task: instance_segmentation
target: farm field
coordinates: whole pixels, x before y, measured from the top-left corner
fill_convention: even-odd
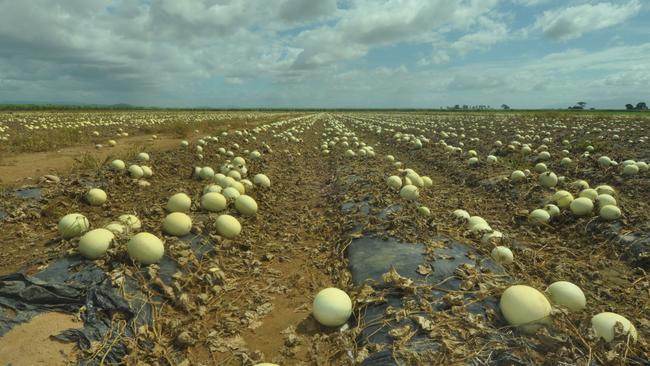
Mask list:
[[[650,356],[650,117],[645,114],[536,113],[119,111],[33,112],[0,113],[0,341],[0,364],[55,364],[253,365],[265,362],[290,365],[649,365]],[[317,296],[321,289],[342,289]]]

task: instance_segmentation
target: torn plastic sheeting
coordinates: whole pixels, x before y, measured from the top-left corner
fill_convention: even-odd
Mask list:
[[[27,322],[38,313],[56,311],[76,314],[82,306],[86,308],[81,314],[84,324],[82,329],[67,329],[53,338],[68,342],[75,342],[80,349],[85,350],[91,347],[91,341],[114,340],[118,337],[134,338],[133,329],[152,322],[152,310],[147,298],[140,290],[140,286],[133,278],[125,277],[124,289],[128,296],[128,300],[119,295],[116,289],[112,287],[110,279],[101,268],[97,267],[94,263],[79,256],[71,256],[52,263],[44,270],[32,276],[16,273],[0,277],[0,308],[12,309],[15,316],[6,311],[0,311],[0,337],[17,324]],[[104,362],[110,364],[120,364],[128,351],[125,342],[108,342],[112,347],[106,350]],[[173,274],[180,269],[177,262],[165,255],[159,266],[158,272],[163,282],[171,283]],[[214,246],[201,244],[206,238],[201,235],[189,235],[180,239],[187,242],[199,258],[211,251]],[[113,315],[120,313],[130,324],[122,330],[111,326]],[[80,365],[96,365],[96,360],[80,360]],[[148,277],[146,268],[142,268],[141,274]]]
[[[133,319],[134,313],[128,302],[116,293],[104,271],[88,260],[77,256],[64,258],[34,276],[16,273],[0,277],[0,307],[14,310],[15,316],[9,316],[5,310],[0,315],[0,335],[4,334],[17,324],[27,322],[38,313],[56,311],[75,314],[83,306],[86,310],[80,313],[84,323],[84,328],[65,331],[53,338],[65,341],[74,341],[82,349],[89,348],[92,340],[100,340],[110,333],[112,315],[120,313],[127,319]],[[119,362],[126,354],[126,347],[122,344],[115,344],[104,359],[109,362]]]
[[[376,281],[375,285],[378,289],[382,287],[382,275],[390,270],[391,266],[402,276],[411,279],[414,283],[434,285],[442,290],[460,290],[461,280],[455,276],[455,271],[463,264],[473,265],[482,272],[503,273],[503,268],[490,259],[484,257],[473,249],[461,243],[442,236],[436,239],[446,244],[446,246],[433,249],[433,260],[428,260],[424,244],[403,243],[393,237],[386,240],[371,236],[366,236],[353,241],[348,249],[348,256],[353,283],[358,287],[368,280]],[[408,355],[427,354],[439,348],[439,343],[420,332],[413,336],[400,351],[402,355],[394,352],[390,347],[394,339],[389,335],[389,330],[408,326],[417,331],[418,325],[410,318],[387,322],[384,320],[387,308],[400,309],[404,307],[402,294],[398,292],[390,292],[383,303],[373,303],[366,308],[360,323],[368,324],[361,333],[360,340],[363,345],[383,344],[386,348],[369,356],[361,365],[379,365],[383,366],[408,364]],[[480,316],[485,316],[488,308],[498,313],[497,299],[492,297],[479,300],[465,294],[465,298],[472,304],[467,306],[468,312]],[[432,271],[426,277],[416,272],[418,265],[429,265]],[[446,310],[447,305],[442,302],[432,302],[429,304],[433,310]],[[436,298],[442,299],[446,292],[432,289],[430,293]],[[411,299],[419,303],[426,301],[417,291]]]

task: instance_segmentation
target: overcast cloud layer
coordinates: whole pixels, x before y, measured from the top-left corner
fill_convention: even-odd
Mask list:
[[[0,0],[0,102],[47,102],[124,103],[164,106],[260,107],[409,107],[427,108],[458,104],[510,105],[521,108],[564,107],[583,100],[598,108],[622,108],[624,104],[650,100],[650,8],[639,0],[588,1],[584,0],[149,0]]]

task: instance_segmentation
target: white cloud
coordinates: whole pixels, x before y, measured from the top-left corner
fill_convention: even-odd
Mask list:
[[[303,69],[319,67],[337,62],[363,57],[371,48],[403,42],[428,42],[440,38],[439,34],[451,31],[463,31],[476,24],[478,19],[487,19],[485,15],[497,5],[498,0],[358,0],[351,2],[349,9],[340,11],[338,21],[334,24],[304,31],[296,37],[296,44],[302,47],[303,51],[296,60],[296,67]]]
[[[463,91],[466,90],[470,90],[474,91],[488,89],[494,89],[506,85],[506,79],[501,76],[469,74],[456,74],[448,85],[448,89],[452,91],[459,90]]]
[[[223,80],[226,84],[235,85],[240,85],[244,83],[244,81],[242,78],[236,77],[227,77]]]
[[[450,57],[446,51],[442,50],[433,50],[431,58],[431,62],[434,64],[445,64],[449,62],[450,61]]]
[[[556,0],[511,0],[513,4],[518,5],[531,7],[549,3],[554,1]]]
[[[585,4],[550,10],[546,11],[537,20],[534,25],[534,28],[542,31],[545,37],[553,40],[564,41],[577,38],[586,33],[606,28],[620,24],[639,13],[641,6],[638,0],[633,0],[624,4],[616,4],[608,2],[603,2],[595,4]]]
[[[452,44],[452,48],[462,55],[463,55],[475,49],[479,49],[491,46],[506,39],[508,36],[508,27],[503,23],[492,20],[486,17],[480,17],[478,21],[480,25],[480,30],[464,35]]]

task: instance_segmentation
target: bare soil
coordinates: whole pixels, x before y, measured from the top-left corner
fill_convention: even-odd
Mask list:
[[[79,146],[69,147],[54,151],[31,153],[4,153],[0,158],[0,184],[13,184],[33,182],[39,177],[47,174],[60,175],[67,175],[78,165],[81,158],[90,158],[101,163],[112,157],[122,156],[137,150],[156,150],[165,151],[177,146],[185,138],[179,138],[172,135],[159,136],[157,140],[152,140],[150,135],[140,135],[127,137],[119,139],[117,145],[113,147],[105,146],[99,150],[93,146]]]
[[[70,314],[53,313],[45,313],[35,316],[30,322],[16,326],[0,338],[0,365],[7,365],[76,365],[76,359],[74,350],[75,344],[61,342],[50,338],[67,329],[83,327],[83,323]]]

